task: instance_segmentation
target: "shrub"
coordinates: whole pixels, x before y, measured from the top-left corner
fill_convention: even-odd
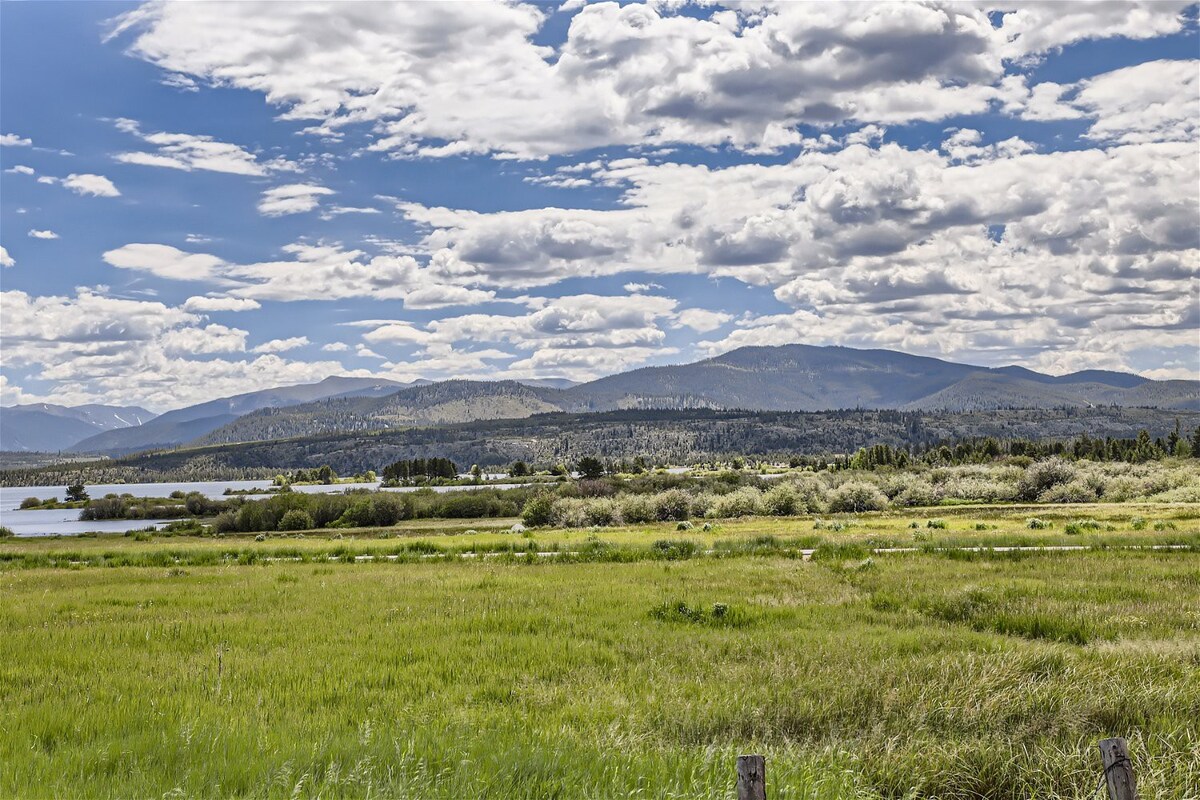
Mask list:
[[[868,483],[851,481],[843,484],[832,492],[830,503],[830,510],[836,512],[857,512],[882,510],[887,507],[888,503],[886,496],[875,486]]]
[[[675,601],[656,606],[649,612],[652,618],[661,622],[721,626],[736,626],[746,623],[744,615],[722,603],[715,603],[710,610],[699,607],[693,608],[683,601]]]
[[[1062,459],[1054,458],[1033,463],[1029,466],[1018,482],[1018,498],[1027,501],[1035,501],[1051,488],[1073,481],[1077,475],[1077,469]]]
[[[1017,497],[1018,491],[1016,484],[979,477],[957,476],[944,482],[940,488],[940,493],[943,500],[955,499],[976,502],[998,502],[1011,501]]]
[[[763,494],[761,503],[763,511],[767,514],[775,516],[791,516],[803,513],[807,510],[804,500],[799,494],[794,486],[788,483],[781,483],[772,487]]]
[[[797,494],[797,513],[819,513],[828,510],[828,488],[821,478],[814,475],[803,475],[790,482]],[[804,509],[799,509],[802,502]]]
[[[709,492],[701,492],[690,496],[690,515],[693,517],[704,517],[715,502],[715,495]]]
[[[642,523],[657,520],[657,505],[653,496],[632,494],[621,496],[620,501],[620,513],[623,520],[627,523]]]
[[[1038,497],[1039,501],[1045,503],[1088,503],[1095,502],[1097,498],[1096,492],[1085,480],[1074,480],[1068,483],[1055,485],[1041,493]]]
[[[16,534],[9,528],[5,526],[0,526],[0,538],[5,538],[12,537]]]
[[[896,505],[904,507],[929,506],[936,504],[936,496],[934,488],[931,484],[923,480],[913,482],[906,488],[901,491],[893,498]]]
[[[616,490],[609,481],[603,480],[581,479],[574,485],[580,497],[609,497],[615,494]]]
[[[762,512],[762,494],[757,489],[747,486],[716,497],[706,516],[718,518],[729,518],[751,516]]]
[[[1068,535],[1077,535],[1087,530],[1099,530],[1101,525],[1093,519],[1084,519],[1082,520],[1073,520],[1067,523],[1064,528],[1064,532]]]
[[[620,508],[616,501],[611,498],[603,497],[586,501],[585,512],[588,526],[611,526],[620,525],[622,521],[620,513]]]
[[[585,527],[589,524],[587,516],[587,502],[581,499],[568,497],[555,500],[552,504],[550,514],[550,523],[559,527],[575,528]]]
[[[508,505],[491,491],[473,491],[453,492],[440,495],[436,498],[439,502],[434,515],[440,518],[463,519],[509,516],[515,513],[515,507]]]
[[[947,523],[942,519],[928,519],[925,527],[932,529],[947,529]]]
[[[1052,527],[1052,523],[1048,521],[1037,518],[1030,518],[1026,520],[1026,527],[1035,530],[1044,529]]]
[[[551,516],[554,500],[551,495],[544,493],[533,496],[527,500],[521,513],[522,520],[527,527],[551,525]]]
[[[657,540],[652,545],[652,551],[669,560],[685,560],[694,556],[699,549],[696,543],[686,540]]]
[[[293,509],[288,511],[282,516],[278,525],[278,529],[282,531],[296,531],[313,529],[314,525],[312,518],[307,512],[299,509]]]
[[[1142,482],[1132,477],[1123,476],[1112,478],[1106,483],[1103,494],[1104,499],[1111,502],[1127,502],[1142,495]]]
[[[659,521],[678,521],[687,520],[691,514],[691,495],[682,489],[670,489],[654,496],[655,516]]]
[[[42,501],[39,498],[31,496],[32,497],[27,497],[22,500],[19,507],[21,509],[28,509],[40,505]]]
[[[238,515],[233,512],[223,512],[214,519],[212,526],[215,533],[221,533],[234,532],[238,530]]]

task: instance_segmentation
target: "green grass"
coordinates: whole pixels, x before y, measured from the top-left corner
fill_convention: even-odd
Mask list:
[[[0,556],[18,553],[0,573],[0,797],[722,798],[732,796],[734,758],[741,752],[765,752],[771,798],[1092,798],[1100,776],[1096,740],[1113,734],[1130,738],[1143,797],[1196,798],[1200,786],[1200,552],[1111,550],[1044,554],[870,554],[872,544],[894,538],[985,542],[1024,537],[1097,545],[1197,535],[1195,507],[1065,509],[1054,528],[1030,532],[1021,509],[937,511],[946,529],[928,529],[928,514],[841,517],[842,531],[813,530],[813,519],[725,522],[716,533],[678,532],[673,525],[604,530],[588,545],[588,532],[533,531],[538,546],[605,547],[633,554],[629,560],[411,560],[403,563],[238,562],[221,559],[229,549],[263,554],[289,548],[314,558],[342,547],[482,547],[529,541],[506,533],[415,526],[393,532],[394,539],[64,539],[0,543]],[[85,553],[84,561],[109,568],[44,568],[35,559]],[[813,561],[788,557],[779,540],[821,540]],[[1065,535],[1067,520],[1094,520],[1101,526]],[[184,549],[201,565],[177,564],[162,554]],[[145,567],[86,560],[109,552]],[[680,547],[695,541],[721,558]],[[1152,531],[1154,521],[1171,521],[1177,530]],[[1135,532],[1132,515],[1151,526]]]

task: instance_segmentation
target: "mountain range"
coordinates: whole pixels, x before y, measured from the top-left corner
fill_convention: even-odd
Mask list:
[[[8,407],[0,411],[0,450],[19,451],[40,451],[51,452],[70,449],[80,441],[102,432],[143,425],[153,420],[156,415],[142,408],[91,404],[73,407],[42,403]]]
[[[1110,406],[1200,410],[1200,381],[1154,381],[1133,374],[1093,370],[1052,377],[1023,367],[985,368],[891,351],[798,345],[746,347],[691,364],[642,368],[581,384],[552,380],[523,382],[458,380],[404,384],[380,379],[336,377],[321,382],[249,393],[172,411],[135,426],[106,429],[54,449],[117,454],[164,447],[267,440],[339,432],[434,426],[479,420],[514,419],[554,412],[584,413],[622,409],[733,409],[775,411],[818,411],[859,408],[916,411],[981,411],[1012,408],[1038,409]],[[13,440],[25,446],[12,447],[6,434],[4,449],[47,449],[31,434]],[[15,409],[4,409],[5,421]]]

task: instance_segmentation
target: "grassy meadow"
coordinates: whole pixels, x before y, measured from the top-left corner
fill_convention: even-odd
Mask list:
[[[1129,737],[1144,798],[1200,798],[1200,507],[1191,504],[968,507],[723,521],[706,531],[666,524],[506,532],[512,521],[410,521],[394,528],[251,537],[108,536],[0,541],[0,797],[732,798],[734,758],[740,752],[765,752],[771,798],[1091,798],[1101,778],[1096,740],[1114,734]],[[935,547],[1086,544],[1084,551],[989,553]],[[871,554],[872,547],[928,547],[928,553]],[[361,554],[398,556],[397,561],[353,560]],[[1146,544],[1186,545],[1174,550],[1129,549]]]

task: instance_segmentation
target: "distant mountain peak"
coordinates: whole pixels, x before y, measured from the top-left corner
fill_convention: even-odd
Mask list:
[[[407,384],[374,377],[332,376],[319,382],[252,392],[172,411],[136,428],[105,431],[77,443],[80,450],[116,453],[196,442],[216,443],[299,436],[340,431],[439,425],[485,419],[514,418],[557,411],[586,412],[625,409],[731,409],[777,411],[820,411],[840,409],[963,410],[1113,406],[1150,406],[1160,408],[1200,408],[1200,381],[1157,382],[1126,373],[1091,370],[1053,377],[1019,366],[987,368],[889,350],[801,344],[745,346],[692,363],[644,367],[580,384],[560,379],[475,381],[460,379],[437,382],[420,380]]]

